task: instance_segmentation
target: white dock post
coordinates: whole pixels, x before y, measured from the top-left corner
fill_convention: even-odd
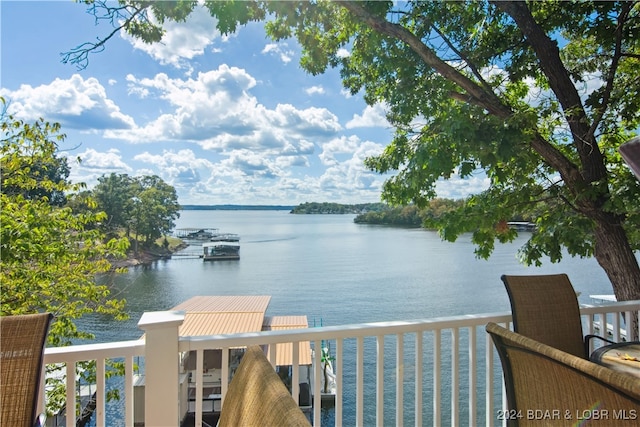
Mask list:
[[[184,311],[160,311],[156,312],[144,312],[137,326],[145,332],[145,426],[180,425],[179,404],[179,361],[178,328],[183,323],[185,315]]]

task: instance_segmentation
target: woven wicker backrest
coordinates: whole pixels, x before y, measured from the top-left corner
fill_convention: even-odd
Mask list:
[[[566,274],[555,274],[553,275],[539,275],[519,276],[503,275],[501,278],[507,290],[510,300],[514,326],[514,331],[540,342],[574,355],[584,358],[588,358],[585,348],[579,307],[574,288]]]
[[[596,417],[595,426],[615,426],[633,424],[640,415],[640,381],[635,377],[620,373],[543,344],[492,323],[485,327],[495,343],[502,363],[510,412],[509,425],[528,426],[580,425],[588,419]]]
[[[7,316],[0,317],[0,426],[24,427],[31,427],[35,422],[44,348],[49,326],[52,316],[48,313],[42,314]]]
[[[296,403],[284,384],[276,373],[261,349],[257,345],[247,349],[238,368],[233,377],[224,401],[219,422],[220,427],[236,426],[241,427],[262,426],[287,427],[302,426],[309,427],[310,423]]]

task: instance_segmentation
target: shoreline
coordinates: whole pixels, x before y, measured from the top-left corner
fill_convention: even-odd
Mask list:
[[[114,259],[110,261],[112,269],[127,268],[142,265],[148,265],[156,261],[166,259],[171,259],[173,253],[177,252],[189,246],[182,241],[179,245],[172,247],[168,249],[164,249],[157,247],[150,250],[140,250],[136,256],[133,252],[127,253],[127,257],[122,259]]]

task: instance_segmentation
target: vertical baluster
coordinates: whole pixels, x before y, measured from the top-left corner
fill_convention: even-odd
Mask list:
[[[404,373],[404,347],[403,334],[397,334],[396,349],[396,426],[401,427],[403,424],[404,413],[403,415],[403,405],[404,397],[403,393]]]
[[[96,420],[96,427],[104,427],[106,422],[105,419],[106,386],[105,375],[105,359],[101,358],[96,360],[96,408],[95,412]]]
[[[222,351],[221,388],[221,409],[224,404],[224,400],[228,389],[229,381],[229,349],[230,348],[226,347],[221,350]]]
[[[314,385],[313,389],[314,409],[314,419],[313,426],[321,426],[321,380],[322,370],[321,372],[322,364],[322,344],[320,340],[315,340],[314,343],[315,354],[314,355]]]
[[[378,426],[384,426],[384,336],[379,336],[376,337],[377,348],[376,367],[376,422]]]
[[[417,331],[415,338],[415,414],[415,427],[421,427],[423,424],[422,418],[423,406],[422,402],[423,396],[423,389],[422,385],[423,375],[423,335],[422,331]]]
[[[202,427],[203,397],[203,390],[204,362],[204,350],[200,349],[196,351],[196,367],[195,390],[195,412],[194,417],[195,427]]]
[[[434,427],[439,427],[441,423],[441,353],[442,349],[441,340],[441,330],[439,329],[434,330],[433,357],[433,423]]]
[[[613,321],[613,341],[617,342],[621,342],[620,329],[621,325],[620,320],[620,316],[621,316],[619,312],[614,312],[612,313]]]
[[[66,365],[66,427],[76,427],[76,395],[75,391],[76,383],[76,367],[75,362],[68,362]]]
[[[268,345],[268,358],[271,364],[274,368],[275,369],[277,361],[277,344],[273,343],[275,344]]]
[[[343,359],[343,346],[344,342],[342,338],[338,338],[336,341],[336,348],[335,363],[334,367],[336,376],[336,385],[335,408],[335,426],[343,426]]]
[[[485,343],[486,347],[485,352],[485,412],[486,410],[485,419],[485,425],[488,427],[493,427],[494,423],[493,413],[494,413],[494,369],[494,358],[493,343],[489,334],[486,334]]]
[[[134,378],[134,357],[131,355],[125,357],[125,388],[124,392],[125,396],[125,418],[124,422],[126,426],[134,425]],[[138,405],[143,405],[143,402],[139,402]]]
[[[363,395],[364,387],[364,338],[361,336],[357,336],[357,343],[356,382],[356,426],[364,426],[364,399]]]
[[[38,399],[36,413],[38,414],[42,414],[46,412],[45,405],[46,396],[45,389],[45,384],[47,368],[47,364],[43,363],[41,368],[40,377],[40,382],[38,390]]]
[[[452,361],[451,376],[452,381],[451,400],[451,426],[459,426],[459,348],[459,329],[454,327],[451,331],[452,335],[451,354]]]
[[[477,335],[475,326],[468,327],[469,330],[469,425],[476,425],[477,407],[477,368],[476,364],[477,360],[477,347],[476,343]]]
[[[292,396],[297,404],[299,403],[299,387],[300,389],[299,381],[299,364],[300,342],[292,342],[292,367],[291,388]]]

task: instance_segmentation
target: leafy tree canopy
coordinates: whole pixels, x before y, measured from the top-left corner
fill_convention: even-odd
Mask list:
[[[555,1],[368,2],[280,1],[268,2],[208,1],[203,4],[217,20],[217,29],[226,34],[251,21],[265,21],[268,34],[275,40],[295,37],[304,50],[299,64],[312,74],[322,73],[329,67],[339,68],[344,84],[353,94],[362,93],[369,104],[382,103],[387,106],[388,118],[396,130],[394,138],[381,155],[367,160],[367,165],[375,171],[396,173],[386,182],[382,197],[391,204],[423,206],[436,195],[435,183],[456,175],[463,178],[482,172],[491,180],[489,190],[468,198],[463,206],[434,223],[446,240],[454,240],[463,232],[472,232],[478,255],[487,258],[497,241],[511,241],[516,234],[500,225],[508,218],[518,217],[543,203],[550,208],[536,219],[537,230],[520,252],[525,263],[539,263],[544,256],[558,262],[565,248],[572,256],[595,256],[608,275],[618,299],[640,299],[640,269],[633,251],[640,248],[638,201],[640,197],[640,185],[622,162],[616,147],[636,134],[640,123],[640,3],[632,1],[583,2]],[[119,28],[149,43],[162,39],[162,23],[167,20],[183,21],[198,3],[193,1],[149,2],[122,0],[117,10],[95,2],[92,11],[97,18],[120,14]],[[85,67],[89,52],[104,47],[104,41],[72,50],[65,59]]]
[[[107,214],[107,218],[101,225],[104,232],[113,232],[124,229],[129,237],[131,230],[136,234],[136,241],[140,237],[144,238],[145,244],[152,244],[157,239],[169,233],[175,227],[174,220],[178,218],[180,206],[175,188],[167,184],[159,176],[151,176],[131,177],[126,174],[112,174],[99,177],[98,183],[92,192],[98,203],[99,208]]]
[[[3,181],[0,216],[0,281],[2,288],[0,295],[0,315],[27,314],[37,312],[51,312],[56,317],[49,334],[49,343],[55,346],[66,345],[77,338],[91,338],[91,334],[81,331],[76,327],[75,320],[88,313],[101,313],[120,318],[126,317],[123,309],[124,301],[112,298],[107,287],[96,285],[95,275],[108,272],[111,267],[108,258],[122,255],[129,243],[125,240],[111,240],[104,243],[102,234],[93,226],[104,218],[104,214],[95,210],[95,202],[85,198],[87,209],[80,213],[67,206],[52,205],[46,194],[59,193],[72,200],[83,185],[72,185],[64,179],[51,180],[54,175],[46,169],[50,166],[55,168],[61,163],[57,157],[57,142],[65,137],[59,133],[59,125],[40,120],[34,123],[26,123],[4,113],[1,117],[0,171]],[[11,191],[5,192],[5,184]]]

